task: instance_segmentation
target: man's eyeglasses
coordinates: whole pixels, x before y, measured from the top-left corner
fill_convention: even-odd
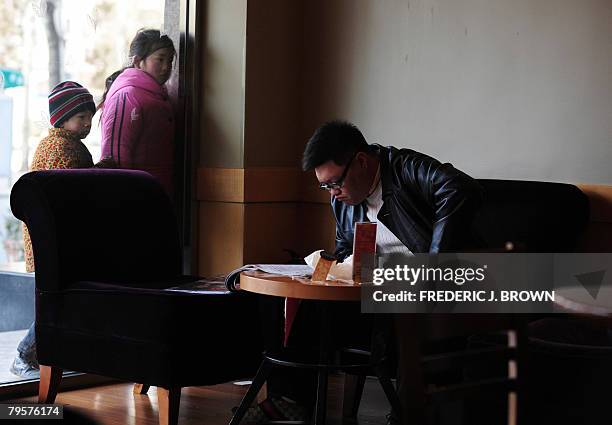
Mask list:
[[[329,183],[320,183],[319,186],[320,189],[328,191],[332,190],[341,189],[349,169],[355,156],[356,156],[357,152],[355,152],[346,166],[341,176],[337,181]]]

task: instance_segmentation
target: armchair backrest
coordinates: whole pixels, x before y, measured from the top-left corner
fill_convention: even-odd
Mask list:
[[[590,214],[590,218],[584,233],[579,242],[578,247],[580,252],[591,252],[608,253],[612,252],[612,185],[588,184],[579,184],[578,187],[585,195],[589,199]]]
[[[11,192],[11,210],[16,217],[26,223],[31,237],[36,269],[36,285],[39,290],[59,290],[74,282],[85,280],[123,282],[127,284],[161,280],[181,274],[181,251],[176,219],[171,201],[157,181],[145,172],[129,170],[74,169],[39,171],[26,173],[15,183]]]
[[[489,248],[502,248],[506,242],[512,242],[518,251],[531,252],[574,252],[589,219],[589,200],[577,186],[569,184],[546,182],[503,180],[484,180],[478,180],[485,190],[485,202],[475,222],[476,231]]]

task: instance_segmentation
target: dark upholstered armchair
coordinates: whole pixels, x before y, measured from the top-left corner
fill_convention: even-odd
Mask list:
[[[196,277],[182,275],[181,248],[173,206],[160,185],[147,173],[135,171],[90,169],[38,171],[25,174],[15,183],[11,195],[11,207],[15,216],[26,223],[32,240],[36,271],[36,334],[38,358],[41,366],[40,402],[53,402],[63,369],[91,373],[139,383],[145,388],[158,386],[160,423],[177,423],[181,387],[216,384],[252,375],[258,365],[261,353],[258,322],[247,318],[258,316],[256,303],[248,294],[213,291],[193,293],[167,290],[172,287],[196,281]]]

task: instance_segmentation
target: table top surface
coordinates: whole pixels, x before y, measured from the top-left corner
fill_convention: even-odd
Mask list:
[[[570,312],[609,319],[612,319],[612,287],[603,285],[597,293],[592,294],[582,286],[576,286],[557,288],[555,291],[555,298],[554,303],[563,309]]]
[[[291,298],[336,301],[359,301],[361,298],[360,284],[348,283],[341,281],[312,282],[310,279],[276,275],[257,271],[241,272],[240,279],[240,289],[260,294]]]

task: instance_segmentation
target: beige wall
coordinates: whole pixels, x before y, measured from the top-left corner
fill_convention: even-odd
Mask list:
[[[204,3],[203,80],[202,137],[197,189],[199,204],[199,273],[205,275],[224,273],[245,263],[262,262],[284,262],[291,258],[284,249],[300,251],[298,212],[300,174],[298,170],[299,160],[301,120],[301,48],[303,18],[299,1],[267,0],[260,2],[241,0],[209,0]]]
[[[302,15],[299,1],[269,0],[258,2],[243,0],[206,0],[203,4],[203,50],[201,70],[203,79],[202,108],[200,115],[202,126],[202,142],[200,152],[200,165],[206,167],[235,168],[279,166],[295,166],[299,155],[297,139],[301,121],[301,65]]]
[[[612,182],[612,2],[608,0],[327,0],[305,1],[304,114],[304,130],[310,132],[325,119],[340,117],[355,121],[370,141],[413,148],[450,162],[477,177],[608,183]]]
[[[201,31],[203,35],[201,42],[202,60],[200,68],[202,76],[202,98],[200,116],[202,142],[200,146],[200,165],[210,167],[242,167],[243,161],[244,89],[244,60],[247,0],[203,0],[202,5],[202,16]]]
[[[359,125],[370,142],[413,148],[451,163],[476,177],[599,183],[612,183],[612,49],[612,0],[206,0],[204,4],[202,76],[203,80],[202,135],[198,189],[200,204],[200,228],[218,220],[224,226],[200,230],[200,273],[223,272],[245,261],[279,261],[282,247],[304,252],[333,245],[333,223],[325,194],[317,192],[314,176],[297,172],[304,143],[316,127],[328,119],[345,118]],[[227,233],[227,253],[213,252],[214,241]]]
[[[244,158],[246,167],[295,166],[299,163],[298,141],[301,121],[301,68],[302,14],[300,1],[266,0],[264,2],[250,1],[248,7],[246,50],[246,94],[245,151]]]

